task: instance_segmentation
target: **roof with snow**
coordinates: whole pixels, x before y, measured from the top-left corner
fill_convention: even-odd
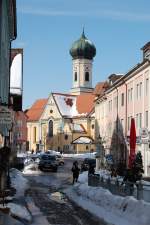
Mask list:
[[[78,96],[74,95],[58,93],[52,93],[52,95],[60,113],[63,116],[61,117],[66,117],[70,118],[75,117],[85,117],[93,110],[94,106],[94,98],[95,98],[93,94],[82,94]],[[26,114],[28,118],[28,122],[31,121],[38,121],[40,118],[42,114],[47,103],[48,99],[38,99],[26,113]],[[80,126],[80,131],[81,129],[83,130],[85,128],[81,128]]]
[[[60,112],[62,116],[71,117],[82,116],[86,116],[90,113],[94,106],[94,98],[95,98],[93,94],[82,94],[78,96],[74,95],[63,94],[59,93],[52,93],[53,96]]]
[[[78,124],[74,123],[69,125],[71,126],[70,127],[73,132],[86,133],[86,131],[83,125],[82,124]]]
[[[78,114],[78,112],[76,108],[76,96],[72,95],[57,93],[52,93],[53,96],[55,101],[62,116],[72,117]]]
[[[73,141],[72,144],[90,144],[94,143],[94,140],[90,137],[84,136],[82,136],[78,138]]]

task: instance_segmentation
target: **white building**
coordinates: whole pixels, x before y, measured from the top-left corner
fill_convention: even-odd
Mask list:
[[[123,160],[127,165],[129,153],[129,143],[128,139],[130,134],[130,126],[131,118],[134,118],[136,123],[136,134],[137,138],[136,145],[136,152],[141,151],[143,157],[145,176],[150,175],[150,144],[149,142],[148,131],[150,135],[150,60],[150,41],[142,48],[143,52],[143,60],[130,70],[124,75],[119,75],[113,74],[108,78],[109,87],[102,96],[97,99],[95,107],[95,117],[97,137],[99,134],[105,142],[104,144],[105,150],[105,154],[109,153],[113,155],[114,160],[116,164]],[[142,134],[143,131],[145,131],[146,135]]]

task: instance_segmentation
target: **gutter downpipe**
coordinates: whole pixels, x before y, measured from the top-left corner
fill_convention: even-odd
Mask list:
[[[117,106],[116,104],[117,110],[116,108],[117,112],[116,121],[117,125],[116,123],[117,135],[117,162],[118,164],[119,154],[119,149],[118,151],[119,147],[118,149],[119,141],[119,137],[118,136],[119,132],[117,131],[119,131],[118,122],[118,89],[116,86],[115,88],[117,92],[117,103],[116,101]]]
[[[127,93],[127,85],[124,79],[123,80],[123,81],[125,85],[125,136],[124,134],[126,140],[127,137],[127,96],[128,98]],[[125,162],[127,168],[128,165],[128,155],[127,150],[128,152],[127,146],[124,147],[126,147],[125,152],[125,156],[124,154],[125,158]]]

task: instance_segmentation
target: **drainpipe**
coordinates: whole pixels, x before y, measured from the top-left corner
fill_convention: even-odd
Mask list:
[[[127,85],[124,79],[123,78],[123,82],[125,85],[125,136],[124,134],[125,138],[127,138],[127,96],[128,98],[127,93]],[[126,145],[125,153],[124,157],[125,155],[125,162],[127,168],[128,165],[128,157],[127,150],[128,152],[127,147]]]
[[[124,80],[126,89],[125,88],[126,92],[125,90],[126,96],[125,109],[125,136],[127,139],[127,85],[125,81]],[[125,158],[126,168],[128,165],[128,150],[126,145],[125,154]]]
[[[116,101],[117,106],[116,104],[117,110],[117,117],[115,118],[117,118],[116,122],[117,122],[116,126],[117,138],[117,161],[119,158],[119,151],[118,147],[119,143],[119,137],[118,136],[119,132],[117,131],[119,131],[118,126],[118,90],[116,86],[115,88],[117,92],[117,103]]]

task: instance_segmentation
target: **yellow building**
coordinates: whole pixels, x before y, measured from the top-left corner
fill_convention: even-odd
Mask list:
[[[28,111],[26,115],[28,116],[27,129],[28,127],[28,133],[29,149],[32,150],[44,149],[45,150],[51,149],[66,152],[73,152],[77,149],[73,141],[81,136],[86,136],[91,137],[91,140],[94,140],[94,120],[91,113],[95,96],[91,94],[74,95],[57,93],[51,93],[48,99],[40,99],[36,101],[33,105]],[[87,153],[88,152],[95,147],[92,146],[90,150],[88,145],[86,149]],[[78,147],[78,153],[80,150]]]

